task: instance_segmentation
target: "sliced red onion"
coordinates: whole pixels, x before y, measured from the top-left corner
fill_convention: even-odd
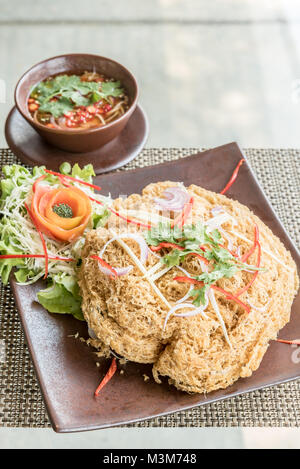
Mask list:
[[[129,273],[133,268],[133,266],[131,265],[126,267],[120,268],[115,268],[116,271],[118,276],[123,276]]]
[[[208,302],[208,299],[206,305],[196,308],[193,304],[189,303],[184,303],[178,304],[171,308],[167,315],[164,323],[163,330],[164,332],[167,323],[171,315],[173,315],[177,317],[190,317],[198,314],[202,314],[207,320],[208,318],[209,317],[205,314],[204,310],[207,306]],[[181,313],[175,313],[178,309],[182,309],[183,308],[191,308],[194,310],[192,311]]]
[[[105,275],[110,276],[112,275],[112,272],[107,268],[103,266],[98,262],[98,267],[101,272]],[[116,270],[115,268],[114,270]]]
[[[251,308],[257,311],[261,312],[265,312],[270,302],[270,298],[267,303],[262,307],[257,307],[254,305],[248,300],[248,303]]]
[[[125,234],[121,234],[117,237],[114,237],[107,242],[104,246],[100,252],[100,257],[102,257],[108,245],[112,242],[119,238],[132,239],[136,241],[139,244],[141,253],[140,254],[140,261],[143,265],[145,263],[148,257],[149,251],[147,244],[145,240],[141,235],[133,233],[123,233]]]
[[[176,266],[176,268],[183,272],[184,274],[190,278],[193,276],[190,274],[190,273],[180,266]]]
[[[219,231],[225,239],[226,241],[227,239],[228,244],[227,248],[232,251],[234,248],[234,246],[232,238],[228,235],[224,229],[220,228],[219,227]]]
[[[131,264],[130,266],[124,267],[123,268],[113,267],[113,268],[116,272],[118,277],[123,276],[129,273],[133,268],[133,267]],[[104,274],[110,276],[112,275],[112,272],[107,268],[98,263],[99,270]]]
[[[257,268],[257,266],[249,265],[251,264],[246,264],[249,268],[250,269],[245,268],[241,270],[244,272],[246,272],[254,274],[256,272]],[[261,274],[265,273],[265,271],[259,271],[260,275]]]
[[[224,212],[224,208],[221,206],[216,206],[212,208],[211,211],[212,215],[215,216],[220,213],[223,212]]]
[[[252,273],[252,274],[256,272],[255,271],[248,269],[244,268],[246,269],[242,269],[243,272]]]
[[[156,208],[161,210],[176,211],[180,211],[184,209],[185,204],[189,202],[190,196],[186,190],[181,187],[175,186],[177,187],[171,187],[166,189],[163,193],[164,198],[155,198],[154,200],[156,204]]]
[[[143,265],[145,263],[148,257],[148,247],[143,237],[137,234],[131,233],[124,234],[120,234],[118,238],[123,238],[134,239],[139,244],[141,252],[140,257],[140,261]],[[124,267],[112,267],[116,272],[118,277],[123,276],[129,273],[133,269],[132,265]],[[105,275],[111,276],[112,272],[107,268],[99,263],[98,262],[98,266],[101,272]],[[107,247],[111,242],[115,241],[118,237],[114,237],[108,241],[104,246],[100,252],[98,256],[102,258],[105,251]]]

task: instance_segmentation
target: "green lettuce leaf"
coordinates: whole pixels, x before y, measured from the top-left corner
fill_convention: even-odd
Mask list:
[[[106,225],[107,221],[111,214],[111,213],[108,209],[104,209],[104,210],[101,214],[95,213],[92,216],[93,228],[96,229],[99,227],[102,227]]]
[[[81,300],[79,296],[73,294],[68,288],[73,289],[69,284],[67,289],[63,284],[58,283],[54,283],[44,290],[42,290],[37,293],[37,297],[40,304],[47,310],[52,313],[67,314],[71,314],[77,319],[84,320],[81,308]]]
[[[15,277],[18,283],[24,283],[29,279],[27,278],[34,275],[34,272],[26,267],[22,268],[18,268],[20,269],[15,272]]]
[[[10,273],[13,267],[22,266],[24,265],[24,259],[20,259],[0,259],[0,276],[3,284],[7,284],[9,279]],[[21,250],[14,247],[11,243],[8,235],[4,234],[0,242],[0,255],[15,254],[22,254]],[[2,233],[5,228],[6,223],[0,223],[0,230]]]
[[[78,176],[78,178],[90,183],[92,182],[92,179],[95,175],[94,169],[92,164],[85,165],[81,170],[80,166],[77,163],[73,166],[71,175],[74,177]]]

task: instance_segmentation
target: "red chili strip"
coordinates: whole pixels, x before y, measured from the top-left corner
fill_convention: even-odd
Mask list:
[[[215,286],[216,285],[211,285],[211,288],[223,294],[229,299],[233,300],[239,304],[249,313],[250,313],[250,307],[248,306],[240,300],[235,296],[219,287]],[[178,276],[180,277],[176,277],[173,279],[182,282],[189,283],[204,286],[204,282],[194,279],[187,277],[181,276],[183,277]]]
[[[129,223],[132,223],[145,228],[150,229],[153,227],[149,224],[145,224],[141,222],[139,222],[130,218],[123,216],[119,213],[110,207],[107,208],[114,214],[120,218],[124,220]]]
[[[148,224],[145,224],[124,216],[119,213],[110,207],[107,207],[107,209],[120,218],[128,222],[128,223],[132,223],[145,228],[150,229],[152,228],[152,226]],[[103,203],[91,197],[89,197],[89,199],[99,204],[99,205],[103,205]]]
[[[300,340],[290,340],[280,339],[276,339],[276,341],[282,343],[291,345],[295,345],[300,346]]]
[[[33,184],[32,189],[35,194],[37,184],[47,177],[46,175],[43,175],[38,178],[36,180]]]
[[[224,194],[232,185],[236,179],[239,171],[240,166],[242,165],[245,160],[243,157],[239,162],[232,175],[230,179],[224,188],[220,193],[220,194]]]
[[[25,254],[27,255],[19,254],[15,254],[11,255],[9,254],[7,255],[0,255],[0,259],[4,259],[25,258],[43,258],[47,257],[43,254],[42,255],[36,254],[30,255],[32,254]],[[76,260],[72,258],[65,258],[53,256],[48,256],[48,259],[51,260],[56,260],[69,262],[74,261]]]
[[[112,277],[115,277],[115,279],[118,275],[115,269],[106,262],[100,257],[96,255],[91,255],[90,257],[93,259],[97,260],[101,265],[109,270],[112,274],[111,278]]]
[[[253,276],[250,282],[243,288],[236,293],[236,296],[239,296],[249,289],[256,279],[259,273],[259,271],[256,271],[253,275]],[[261,246],[258,240],[257,243],[258,251],[257,268],[261,267],[260,266],[261,258]]]
[[[174,243],[166,242],[162,242],[157,246],[151,246],[150,249],[154,252],[156,252],[162,249],[163,248],[172,248],[180,250],[181,251],[185,249],[181,246]]]
[[[65,181],[64,177],[62,176],[64,175],[58,176],[59,179],[61,184],[67,187],[72,187],[72,185]]]
[[[46,169],[45,170],[46,173],[51,174],[65,179],[65,178],[73,181],[78,182],[84,185],[88,186],[97,190],[101,190],[101,187],[87,182],[68,175],[66,175],[56,172]]]
[[[184,205],[183,211],[174,219],[171,225],[171,228],[174,228],[175,225],[178,225],[179,227],[183,227],[192,209],[193,203],[194,203],[194,199],[195,198],[191,197],[188,203]]]
[[[237,296],[233,295],[230,293],[221,288],[214,285],[210,286],[215,290],[218,291],[223,294],[229,299],[233,300],[234,301],[244,308],[247,312],[249,315],[251,308],[248,306],[240,300],[239,299]]]
[[[238,255],[231,250],[228,249],[225,245],[219,244],[220,247],[226,250],[234,257],[238,258]]]
[[[46,279],[48,275],[48,255],[46,243],[44,237],[42,233],[38,227],[35,220],[33,215],[31,211],[26,203],[24,203],[26,209],[30,217],[32,222],[37,230],[41,240],[45,255],[45,272],[44,279]]]
[[[253,254],[256,248],[259,238],[259,232],[257,224],[255,224],[254,231],[254,243],[251,249],[242,256],[240,260],[243,263]]]
[[[199,254],[195,252],[189,252],[191,253],[187,253],[193,255],[200,259],[206,264],[208,265],[209,263],[209,261],[205,258]]]
[[[108,383],[115,373],[117,369],[117,367],[116,358],[113,358],[113,359],[110,366],[108,371],[102,381],[101,381],[94,394],[97,397],[106,384]]]

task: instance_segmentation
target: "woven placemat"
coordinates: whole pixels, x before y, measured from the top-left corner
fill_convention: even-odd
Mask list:
[[[23,334],[10,287],[0,284],[0,362],[1,360],[1,345],[5,345],[5,362],[0,364],[0,426],[15,427],[49,427],[50,425]],[[190,410],[129,425],[133,427],[158,427],[265,426],[300,426],[300,380],[230,398],[226,400],[201,406]],[[300,159],[300,150],[288,149],[247,149],[245,152],[269,200],[296,244],[300,245],[299,223],[300,219],[299,207],[300,185],[299,165]],[[199,151],[195,148],[175,149],[146,149],[122,170],[137,168],[177,159]],[[0,150],[0,165],[15,163],[17,159],[9,149]]]

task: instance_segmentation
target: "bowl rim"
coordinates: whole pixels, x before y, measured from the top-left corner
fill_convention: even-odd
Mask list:
[[[136,106],[139,96],[139,87],[136,79],[132,72],[129,71],[125,66],[113,59],[95,54],[81,53],[71,53],[67,54],[62,54],[45,59],[33,65],[22,74],[15,87],[14,94],[15,105],[23,117],[34,127],[43,131],[54,134],[67,134],[68,136],[75,135],[84,135],[94,133],[108,129],[125,119],[130,117]],[[17,96],[19,90],[26,76],[37,67],[46,63],[52,60],[67,57],[78,57],[80,56],[84,56],[91,58],[103,59],[114,63],[124,70],[129,75],[133,82],[135,87],[135,94],[132,102],[126,112],[115,120],[101,127],[97,127],[89,129],[75,130],[69,130],[50,128],[38,123],[33,120],[30,114],[27,115],[19,104]]]

